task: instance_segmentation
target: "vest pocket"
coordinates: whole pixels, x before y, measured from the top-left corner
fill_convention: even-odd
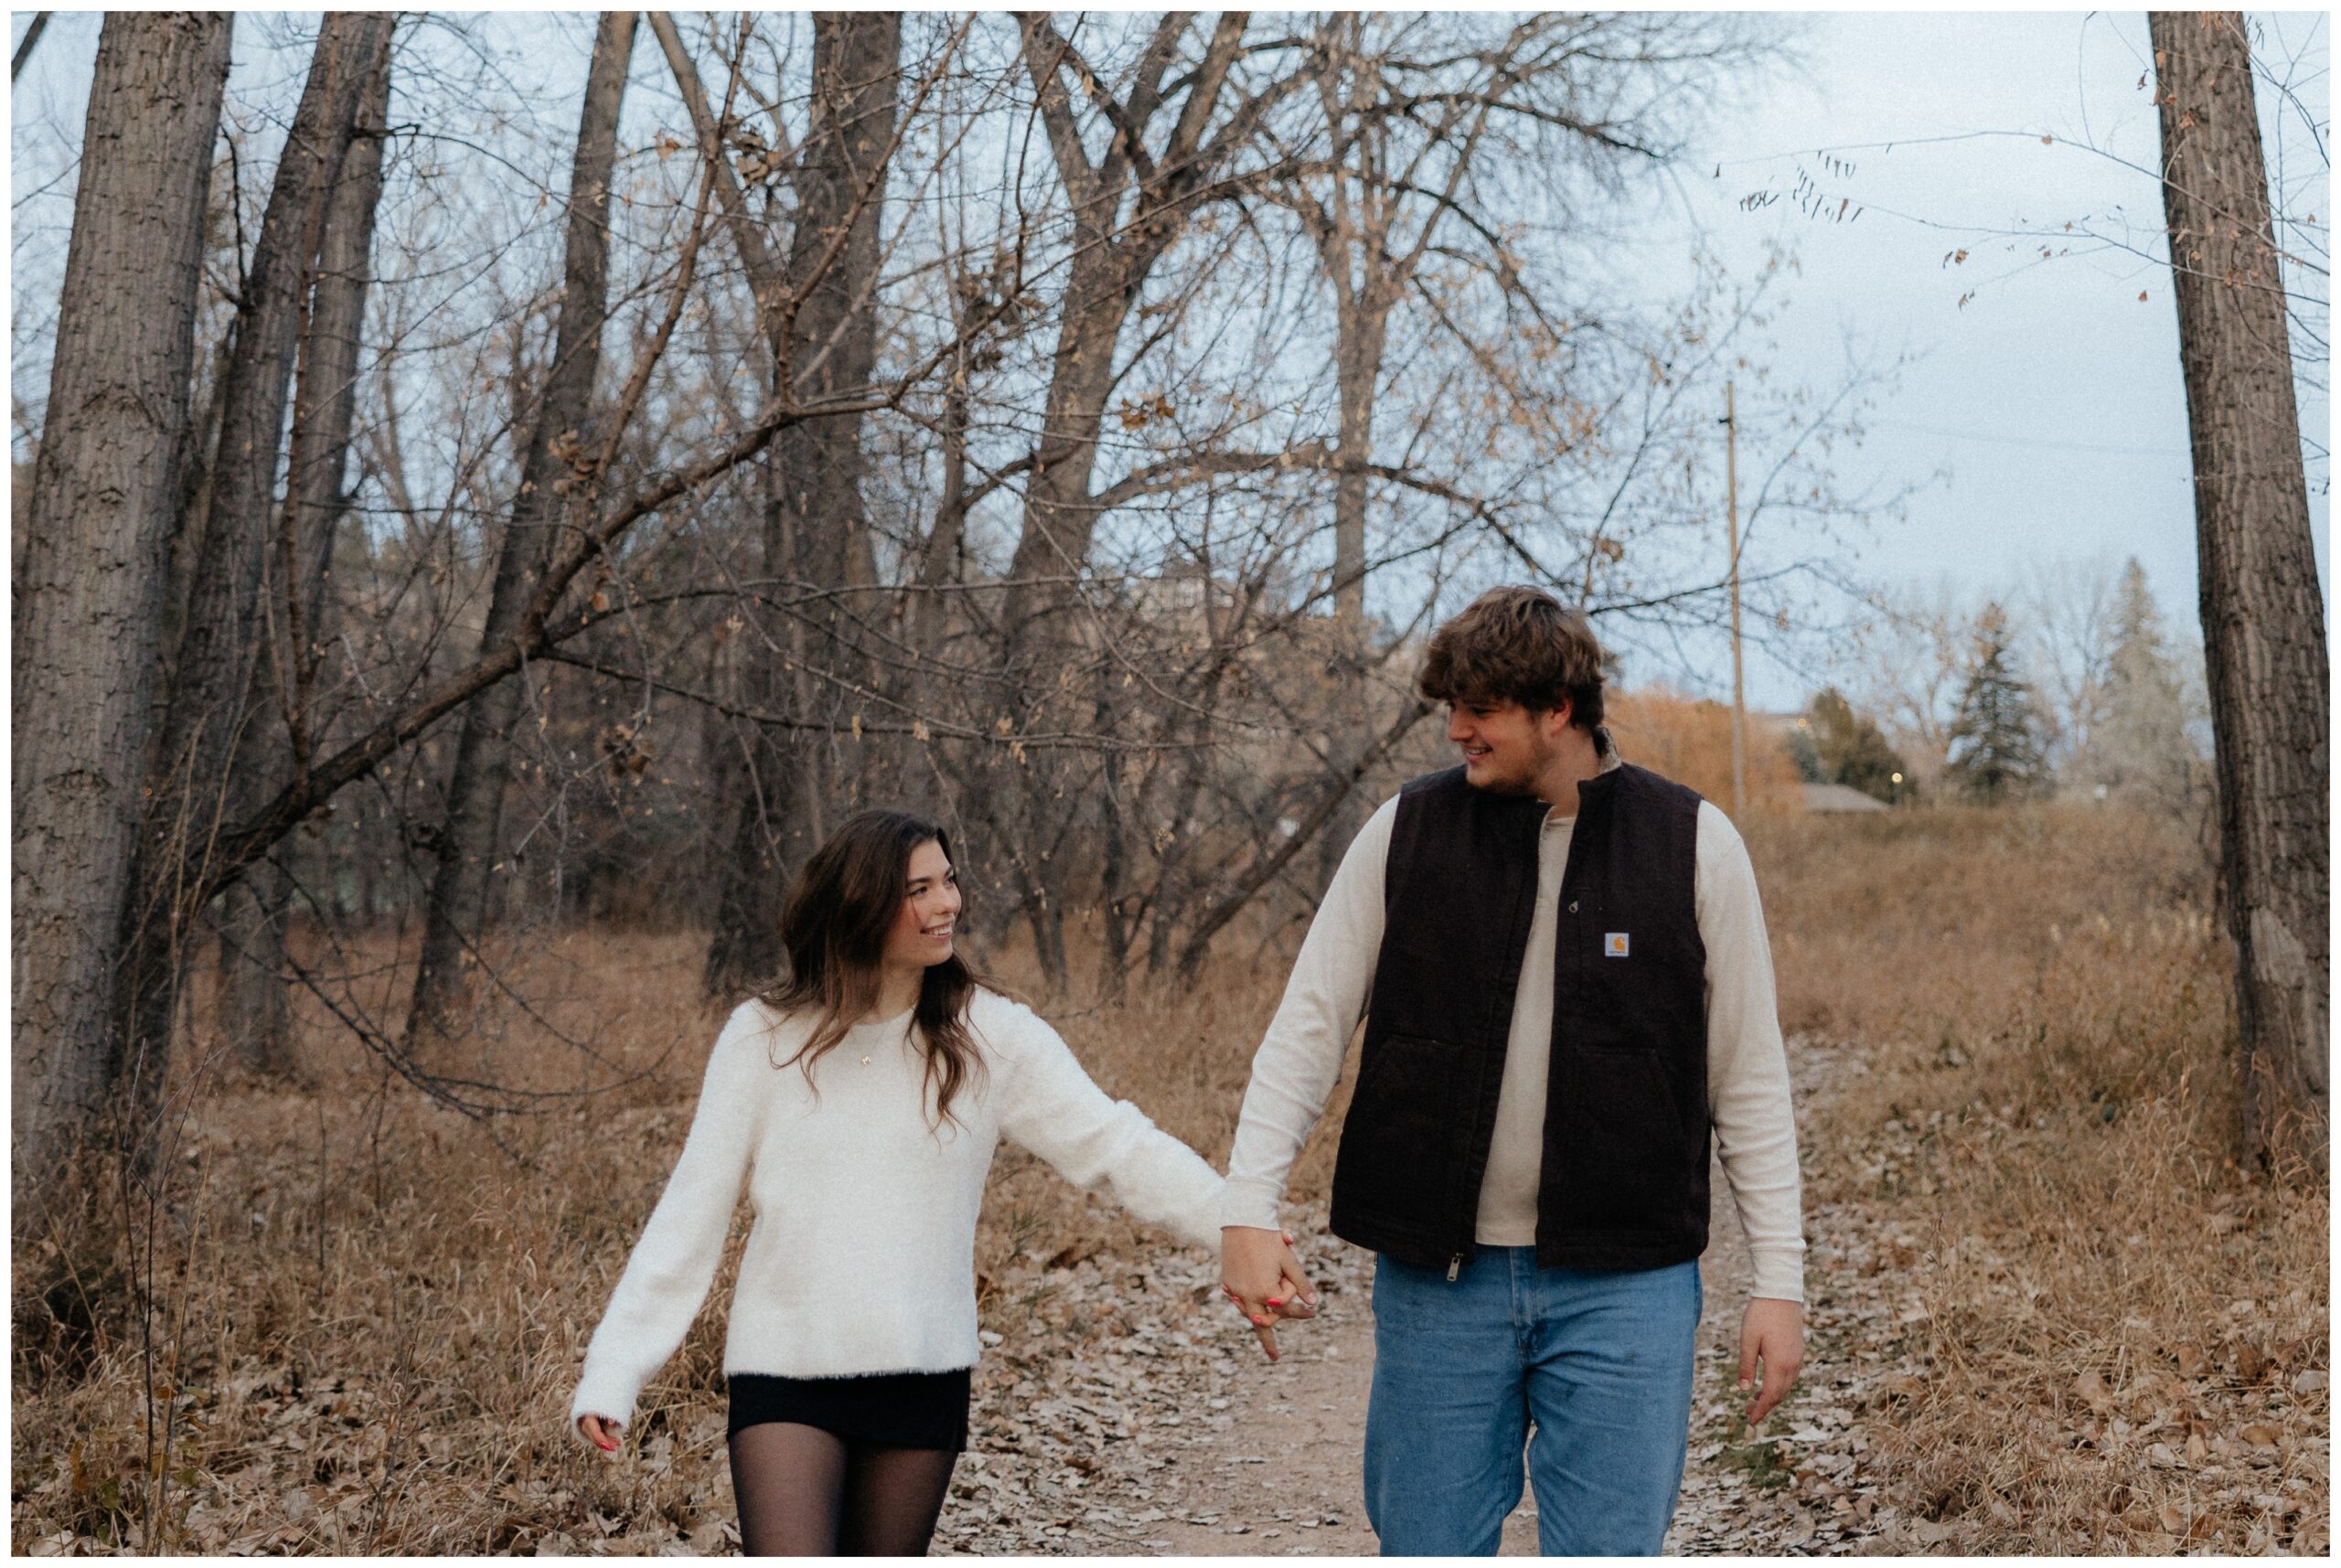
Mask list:
[[[1566,1228],[1573,1232],[1674,1232],[1681,1229],[1687,1200],[1684,1155],[1684,1134],[1674,1092],[1662,1061],[1653,1051],[1609,1051],[1572,1052],[1555,1133],[1560,1136],[1565,1179],[1556,1197],[1564,1212]]]
[[[1461,1207],[1458,1199],[1466,1147],[1476,1121],[1485,1061],[1468,1048],[1422,1036],[1394,1034],[1368,1042],[1336,1157],[1335,1192],[1350,1212],[1404,1226],[1446,1231]]]

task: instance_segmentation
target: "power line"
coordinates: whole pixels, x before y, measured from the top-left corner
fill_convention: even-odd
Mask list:
[[[2085,451],[2119,454],[2189,458],[2192,454],[2186,450],[2072,442],[1992,434],[1946,429],[1897,420],[1871,419],[1865,422],[1871,425],[1991,443],[2062,450]]]

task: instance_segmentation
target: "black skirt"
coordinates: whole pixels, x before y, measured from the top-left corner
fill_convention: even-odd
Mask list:
[[[853,1442],[877,1446],[964,1451],[967,1445],[972,1368],[938,1372],[909,1372],[805,1379],[743,1372],[728,1377],[729,1433],[763,1423],[787,1422],[818,1427]]]

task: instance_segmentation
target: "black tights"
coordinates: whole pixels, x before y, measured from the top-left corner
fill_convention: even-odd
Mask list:
[[[920,1556],[925,1553],[958,1456],[952,1450],[878,1447],[854,1443],[820,1428],[794,1423],[759,1423],[731,1434],[729,1447],[743,1555]]]

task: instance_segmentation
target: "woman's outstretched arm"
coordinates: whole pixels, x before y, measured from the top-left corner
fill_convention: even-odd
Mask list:
[[[1117,1199],[1130,1213],[1198,1245],[1216,1246],[1219,1235],[1218,1206],[1224,1184],[1218,1173],[1188,1146],[1156,1127],[1135,1104],[1110,1098],[1093,1083],[1055,1029],[1023,1005],[989,997],[987,1032],[999,1056],[999,1120],[1002,1134],[1042,1157],[1084,1189],[1109,1179]]]
[[[630,1424],[640,1388],[679,1346],[712,1281],[753,1151],[762,1072],[770,1072],[765,1043],[769,1014],[751,1002],[734,1011],[711,1051],[700,1096],[683,1151],[631,1257],[588,1349],[570,1417],[572,1430],[589,1413],[608,1424]]]

